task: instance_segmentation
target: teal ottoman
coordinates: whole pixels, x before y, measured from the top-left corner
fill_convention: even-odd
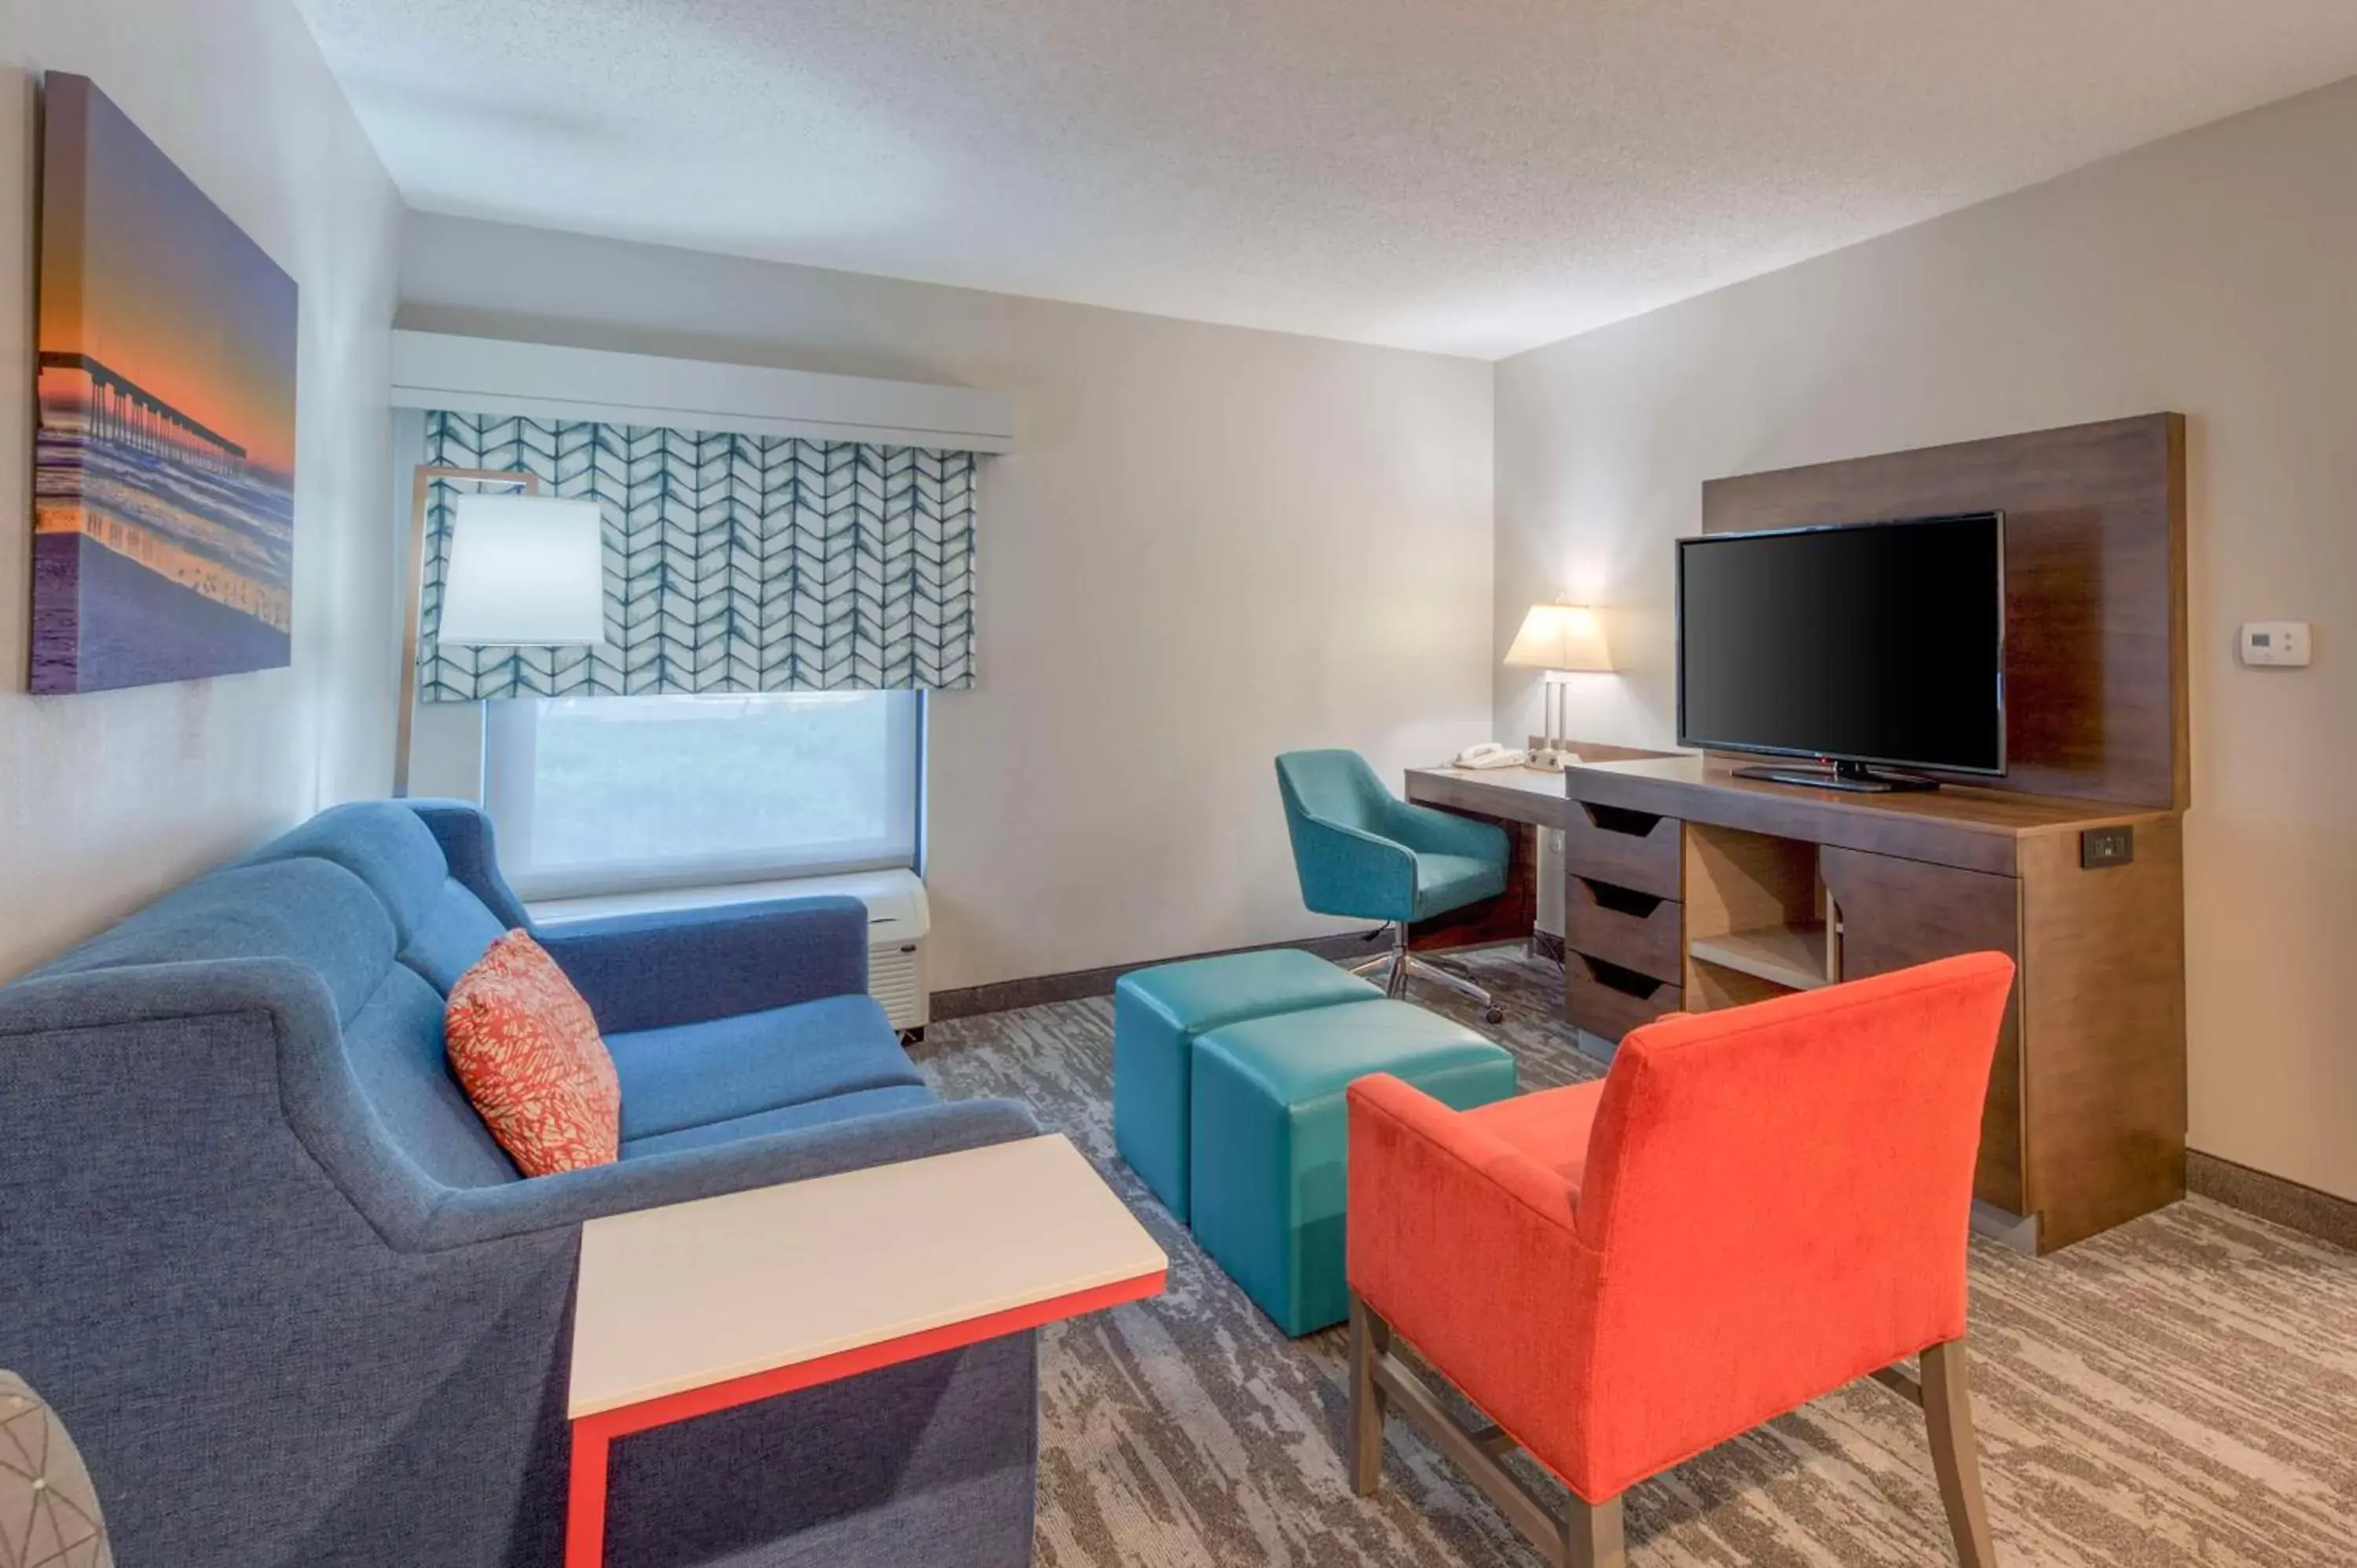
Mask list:
[[[1381,999],[1245,1022],[1206,1033],[1196,1041],[1192,1068],[1190,1152],[1192,1231],[1201,1246],[1290,1337],[1307,1334],[1345,1319],[1346,1088],[1353,1079],[1380,1071],[1394,1074],[1457,1110],[1469,1109],[1512,1096],[1518,1088],[1515,1058],[1469,1029],[1405,1002]]]
[[[1189,961],[1132,972],[1116,983],[1114,1053],[1114,1117],[1116,1145],[1122,1156],[1173,1216],[1184,1221],[1189,1214],[1189,1063],[1194,1039],[1208,1031],[1249,1019],[1382,997],[1382,990],[1302,950],[1279,949]]]

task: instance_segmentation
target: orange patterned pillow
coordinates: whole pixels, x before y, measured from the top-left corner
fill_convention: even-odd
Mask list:
[[[446,1048],[454,1073],[495,1138],[527,1176],[547,1175],[615,1162],[619,1146],[620,1092],[612,1062],[588,1007],[554,961],[526,931],[515,929],[500,938],[460,978],[448,995],[445,1017]]]

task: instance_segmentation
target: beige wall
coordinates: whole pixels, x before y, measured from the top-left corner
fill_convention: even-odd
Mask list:
[[[932,704],[928,878],[936,919],[933,983],[946,988],[1282,939],[1335,928],[1301,909],[1274,784],[1273,754],[1314,744],[1357,746],[1390,773],[1487,736],[1491,713],[1491,367],[1475,362],[420,215],[408,231],[401,320],[404,327],[1005,390],[1021,400],[1017,451],[986,462],[979,527],[979,686]]]
[[[2195,1148],[2357,1198],[2357,1037],[2345,989],[2357,932],[2357,81],[2165,141],[2040,188],[1502,362],[1497,374],[1498,647],[1529,602],[1565,589],[1610,607],[1628,675],[1580,678],[1573,733],[1627,743],[1665,743],[1673,734],[1669,540],[1699,530],[1699,486],[1705,478],[2168,408],[2190,421],[2193,810],[2187,825],[2191,1141]],[[2316,665],[2295,671],[2241,669],[2231,650],[2236,624],[2268,618],[2316,622]],[[1534,686],[1505,671],[1496,684],[1501,730],[1535,713]]]
[[[396,657],[382,507],[390,485],[386,359],[402,207],[292,4],[279,0],[0,0],[0,979],[48,956],[126,910],[338,799],[384,791],[390,776],[392,682]],[[102,693],[35,699],[26,694],[32,322],[34,74],[48,68],[88,74],[301,285],[294,658],[291,669]]]

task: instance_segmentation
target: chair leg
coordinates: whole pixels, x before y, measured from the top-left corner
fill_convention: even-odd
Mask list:
[[[1600,1503],[1589,1504],[1574,1494],[1568,1498],[1564,1515],[1561,1561],[1565,1568],[1626,1568],[1628,1561],[1624,1540],[1622,1498],[1616,1497]]]
[[[1996,1562],[1979,1469],[1971,1412],[1965,1337],[1928,1348],[1919,1359],[1922,1399],[1935,1472],[1961,1568],[1995,1568]]]
[[[1471,999],[1487,1007],[1494,1004],[1490,993],[1470,980],[1429,961],[1411,956],[1407,961],[1407,968],[1413,976],[1427,980]]]
[[[1404,929],[1395,923],[1370,935],[1372,940],[1376,937],[1389,937],[1392,940],[1379,955],[1347,966],[1349,973],[1364,978],[1374,978],[1378,971],[1382,972],[1381,982],[1387,995],[1397,996],[1404,985],[1402,972],[1405,948]]]
[[[1379,1488],[1387,1399],[1374,1374],[1377,1359],[1389,1351],[1390,1326],[1366,1306],[1354,1291],[1350,1297],[1349,1335],[1349,1438],[1346,1450],[1353,1493],[1363,1498],[1374,1495]]]

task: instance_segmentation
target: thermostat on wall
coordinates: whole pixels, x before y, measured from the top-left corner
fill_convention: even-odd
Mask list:
[[[2310,663],[2309,624],[2303,622],[2257,622],[2242,624],[2237,640],[2241,663],[2255,666],[2307,666]]]

